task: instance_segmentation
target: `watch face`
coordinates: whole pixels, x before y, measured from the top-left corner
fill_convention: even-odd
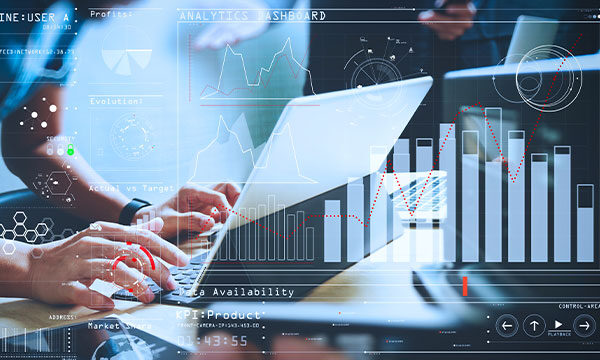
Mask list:
[[[142,117],[135,113],[127,113],[120,117],[113,125],[111,129],[111,142],[114,149],[119,156],[127,160],[138,160],[148,155],[153,148],[153,130],[151,124],[146,118]]]

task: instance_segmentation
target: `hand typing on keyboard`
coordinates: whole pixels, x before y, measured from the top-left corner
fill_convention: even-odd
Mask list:
[[[26,280],[22,285],[23,289],[19,296],[26,296],[50,303],[63,304],[76,304],[99,310],[111,309],[114,305],[111,299],[88,288],[97,279],[112,282],[126,289],[144,303],[150,303],[155,296],[143,273],[166,290],[174,290],[178,285],[168,269],[158,258],[177,266],[184,266],[188,264],[189,258],[181,250],[159,237],[156,233],[162,229],[163,221],[159,218],[138,227],[102,222],[68,238],[38,246],[19,244],[27,248],[20,249],[27,258]],[[155,267],[153,270],[144,249],[150,252],[154,258]],[[114,260],[125,252],[131,254],[120,261]],[[137,266],[144,266],[139,272]]]
[[[135,215],[133,219],[134,224],[139,219],[157,217],[164,219],[164,226],[160,233],[163,238],[168,239],[176,236],[178,231],[188,231],[202,233],[211,229],[217,223],[225,221],[229,214],[228,210],[233,206],[239,197],[240,191],[236,185],[229,183],[221,183],[210,188],[188,183],[180,189],[177,194],[163,203],[141,208]]]

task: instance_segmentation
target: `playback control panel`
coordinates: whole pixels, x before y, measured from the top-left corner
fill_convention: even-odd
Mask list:
[[[536,304],[521,304],[517,305],[495,304],[489,305],[485,314],[485,331],[486,345],[494,349],[507,348],[513,348],[551,351],[556,350],[580,350],[589,351],[600,350],[600,334],[598,330],[598,323],[600,319],[600,303],[571,303]]]

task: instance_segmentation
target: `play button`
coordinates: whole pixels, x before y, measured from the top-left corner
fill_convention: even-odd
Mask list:
[[[554,329],[558,329],[563,325],[560,321],[556,320],[554,322]]]

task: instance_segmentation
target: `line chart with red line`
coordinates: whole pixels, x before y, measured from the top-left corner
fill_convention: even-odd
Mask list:
[[[429,172],[424,184],[417,196],[415,204],[411,207],[408,202],[401,185],[395,172],[392,172],[398,185],[408,211],[413,218],[424,192],[439,161],[440,155],[445,148],[446,142],[454,127],[458,118],[461,114],[474,108],[479,108],[482,112],[486,124],[495,142],[500,156],[507,169],[509,179],[514,183],[521,172],[521,168],[536,130],[542,118],[543,110],[539,110],[538,116],[525,147],[524,153],[516,170],[511,171],[509,164],[504,155],[493,128],[488,120],[484,107],[480,101],[462,110],[458,111],[450,123],[448,131],[443,139],[440,139],[439,151],[433,162],[432,168]],[[252,219],[230,208],[221,208],[224,210],[249,222],[254,224],[279,237],[287,239],[302,227],[309,219],[316,218],[322,218],[334,216],[339,217],[346,217],[358,222],[366,228],[368,227],[375,208],[375,203],[378,201],[384,179],[384,173],[382,175],[377,188],[377,192],[374,197],[370,209],[369,215],[364,219],[352,214],[342,215],[309,214],[303,221],[298,221],[298,226],[288,235],[280,233],[262,224],[255,219]],[[557,69],[546,96],[546,102],[550,97],[556,78],[567,58],[565,56]],[[573,50],[582,36],[580,33],[570,49]],[[388,161],[386,165],[386,172],[388,172],[392,161]]]

